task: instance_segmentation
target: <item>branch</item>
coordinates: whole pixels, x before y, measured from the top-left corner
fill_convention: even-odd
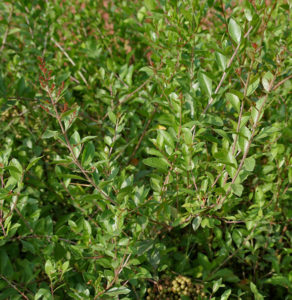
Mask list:
[[[68,54],[58,42],[52,37],[51,38],[51,39],[55,44],[67,58],[72,65],[75,66],[77,65],[75,63]],[[87,87],[88,85],[87,80],[85,78],[81,72],[82,71],[78,71],[78,73],[85,84]]]
[[[234,52],[227,65],[227,70],[230,67],[233,61],[236,56],[241,45],[239,42]],[[225,78],[227,74],[227,73],[225,70],[221,78],[219,83],[216,88],[214,93],[217,94],[222,85]],[[214,102],[214,98],[211,97],[208,104],[205,109],[204,108],[203,114],[207,114],[206,113],[208,109],[212,104]],[[251,26],[248,30],[244,36],[245,39],[249,34],[253,27]]]
[[[247,146],[244,152],[242,159],[238,168],[232,180],[231,184],[234,184],[242,168],[249,151],[251,144],[256,133],[256,130],[258,125],[259,119],[261,115],[266,102],[269,94],[272,89],[273,89],[273,85],[276,78],[276,74],[270,84],[269,88],[267,92],[263,102],[261,106],[258,110],[258,113],[255,121],[253,125],[252,130],[251,136]],[[221,201],[218,201],[220,206],[222,205],[231,191],[231,186],[230,186],[227,191],[225,196],[223,197]]]
[[[273,90],[275,90],[283,84],[288,80],[292,78],[292,75],[291,75],[287,77],[278,83],[274,86]]]
[[[22,292],[17,288],[15,284],[14,284],[6,278],[6,277],[1,274],[0,275],[0,276],[3,280],[7,282],[7,284],[17,291],[24,299],[29,300],[29,298]]]
[[[110,198],[110,196],[105,193],[92,179],[87,173],[78,160],[74,153],[73,148],[71,144],[66,131],[64,127],[58,110],[56,105],[60,96],[64,84],[58,89],[57,93],[57,98],[55,101],[53,94],[52,94],[55,89],[55,85],[53,83],[50,87],[49,81],[51,80],[51,71],[48,71],[42,58],[39,58],[40,62],[39,66],[42,72],[43,76],[40,76],[40,84],[43,89],[48,95],[52,106],[54,110],[55,115],[63,136],[65,140],[66,145],[69,150],[73,160],[73,162],[80,170],[93,187],[100,192],[100,194],[114,205],[116,205],[116,202]]]

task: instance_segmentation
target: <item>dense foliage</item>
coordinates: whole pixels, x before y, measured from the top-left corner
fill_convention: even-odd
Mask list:
[[[283,0],[257,0],[249,1],[211,0],[77,1],[8,0],[0,3],[0,239],[0,299],[292,299],[292,204],[292,156],[291,51],[290,2]]]

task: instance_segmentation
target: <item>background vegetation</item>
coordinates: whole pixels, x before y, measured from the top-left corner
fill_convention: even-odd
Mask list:
[[[89,1],[60,1],[23,0],[0,2],[0,185],[0,299],[147,299],[288,299],[292,299],[292,236],[291,232],[292,208],[292,160],[291,49],[290,2],[283,0],[225,1],[201,0]]]

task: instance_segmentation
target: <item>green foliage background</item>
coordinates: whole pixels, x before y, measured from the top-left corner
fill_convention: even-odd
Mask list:
[[[184,275],[201,284],[207,299],[292,299],[292,236],[291,231],[292,209],[292,161],[291,48],[290,3],[286,1],[223,1],[177,0],[113,1],[54,1],[1,1],[0,32],[0,181],[0,299],[146,299],[146,289],[168,272],[169,276]],[[52,71],[52,79],[44,83],[45,71],[37,57],[44,59],[47,69]]]

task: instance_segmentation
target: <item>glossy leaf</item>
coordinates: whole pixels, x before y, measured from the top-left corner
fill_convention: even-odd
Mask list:
[[[262,83],[264,88],[266,92],[269,92],[272,86],[271,86],[273,79],[273,74],[271,72],[267,72],[262,78]]]
[[[225,291],[221,296],[220,300],[227,300],[231,294],[232,290],[230,289],[229,289]]]
[[[216,51],[215,54],[216,61],[219,67],[220,67],[224,72],[227,66],[227,59],[225,55],[221,54],[221,53]]]
[[[212,93],[212,80],[205,74],[201,71],[200,71],[198,75],[198,79],[200,86],[201,90],[209,97],[211,97]]]
[[[236,196],[240,197],[242,194],[243,190],[243,186],[240,184],[233,184],[231,185],[232,189],[232,190]]]
[[[194,218],[192,222],[192,226],[194,231],[196,231],[199,227],[201,223],[202,219],[200,216],[198,216]]]
[[[129,293],[131,291],[128,288],[124,287],[116,287],[109,289],[106,293],[106,295],[112,296],[112,297],[120,295],[125,295]]]
[[[92,142],[88,142],[90,143],[87,143],[83,151],[82,158],[82,165],[85,167],[89,165],[92,161],[95,153],[95,148]]]
[[[248,86],[247,91],[247,96],[249,96],[253,94],[258,87],[260,82],[260,78],[259,77],[255,77],[257,78],[253,79]]]
[[[231,18],[228,25],[228,30],[231,37],[236,44],[239,44],[241,40],[241,29],[237,22],[233,19]]]
[[[170,165],[164,158],[158,158],[152,157],[150,158],[144,159],[143,162],[144,164],[153,168],[155,168],[163,170],[167,170]]]
[[[246,159],[245,158],[244,166],[247,171],[253,171],[255,166],[255,159],[251,157],[250,157]]]
[[[230,102],[234,108],[237,112],[240,112],[240,101],[237,95],[230,93],[226,93],[226,97],[229,102],[230,100]]]
[[[43,156],[39,157],[33,158],[30,160],[30,162],[26,168],[26,172],[27,171],[35,165]]]

